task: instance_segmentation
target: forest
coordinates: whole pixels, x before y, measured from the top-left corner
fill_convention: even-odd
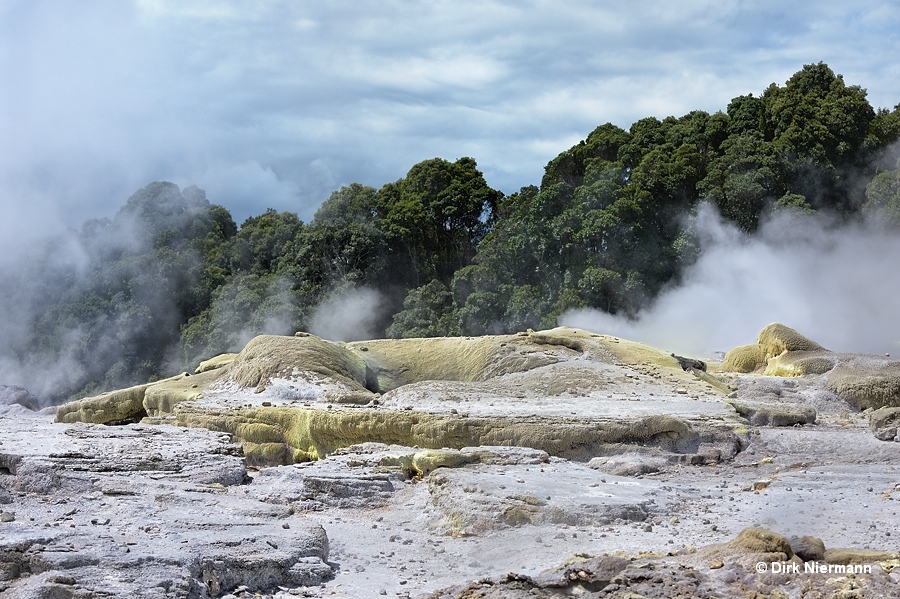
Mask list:
[[[407,337],[492,334],[556,326],[558,316],[573,308],[592,307],[615,314],[634,315],[680,277],[701,251],[691,220],[704,201],[715,205],[723,217],[751,235],[774,211],[828,213],[843,221],[878,217],[885,227],[900,227],[900,107],[873,109],[863,88],[847,84],[824,63],[806,65],[783,85],[772,84],[759,95],[736,96],[723,111],[637,120],[627,130],[607,122],[547,163],[540,181],[508,196],[488,186],[473,157],[428,159],[412,166],[405,177],[376,188],[354,182],[330,193],[307,224],[291,212],[266,211],[237,225],[227,209],[209,201],[202,189],[155,181],[134,193],[112,218],[92,220],[32,249],[24,265],[1,273],[0,302],[7,337],[0,351],[3,373],[20,372],[23,379],[1,383],[28,385],[50,403],[144,382],[194,368],[200,359],[238,350],[255,334],[321,330],[328,311],[367,310],[371,317],[343,336]]]

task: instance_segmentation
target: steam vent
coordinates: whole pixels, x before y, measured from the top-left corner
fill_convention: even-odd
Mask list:
[[[900,582],[897,519],[900,496],[900,364],[885,357],[833,352],[777,322],[761,330],[756,342],[729,350],[721,363],[578,329],[564,327],[499,336],[333,342],[308,334],[255,337],[240,353],[217,356],[200,364],[195,372],[63,404],[51,417],[22,408],[0,418],[0,597],[533,597],[894,596]]]

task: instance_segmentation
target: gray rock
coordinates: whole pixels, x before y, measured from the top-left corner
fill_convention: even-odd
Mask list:
[[[794,536],[789,539],[790,545],[793,553],[805,561],[821,561],[825,559],[825,547],[824,542],[819,538],[805,535],[801,537]]]
[[[588,467],[610,474],[620,476],[634,476],[657,472],[665,468],[669,461],[665,457],[650,454],[628,453],[614,456],[601,456],[593,458],[588,462]]]
[[[280,586],[304,586],[317,585],[333,576],[333,572],[326,562],[328,551],[328,539],[322,527],[311,527],[302,532],[296,531],[291,537],[283,536],[279,537],[280,544],[268,539],[245,539],[236,546],[224,539],[218,539],[197,552],[196,569],[191,568],[213,596],[242,587],[250,591],[270,589]]]
[[[631,563],[628,559],[612,556],[602,556],[578,560],[572,563],[543,573],[533,581],[538,587],[564,589],[579,586],[588,590],[599,590],[603,588]]]
[[[406,478],[398,466],[392,473],[374,473],[350,466],[342,459],[330,459],[303,465],[266,468],[256,475],[250,491],[259,500],[276,504],[292,505],[301,510],[318,510],[328,507],[346,508],[381,507],[389,501],[395,490],[394,483]]]
[[[809,405],[801,404],[775,403],[765,403],[742,401],[736,399],[726,398],[724,401],[732,406],[742,416],[748,419],[753,426],[792,426],[798,424],[811,424],[816,422],[817,414],[815,409]]]
[[[293,517],[287,527],[290,510],[257,501],[245,492],[247,474],[239,447],[231,444],[230,436],[205,430],[158,426],[58,425],[45,417],[0,421],[0,489],[15,500],[15,521],[6,523],[0,538],[0,595],[26,599],[50,597],[189,597],[220,596],[242,586],[247,592],[261,593],[282,587],[318,585],[332,577],[327,534],[320,524]]]
[[[536,525],[597,526],[616,521],[642,521],[648,516],[648,502],[659,485],[651,482],[628,480],[628,485],[618,485],[619,480],[611,476],[605,481],[600,481],[595,471],[582,464],[559,461],[542,467],[539,471],[518,464],[500,469],[492,465],[482,465],[456,469],[439,469],[426,477],[436,515],[445,529],[477,533],[509,527]]]
[[[877,439],[885,441],[892,441],[897,438],[900,427],[900,407],[887,407],[874,410],[869,417],[869,426]]]
[[[0,385],[0,406],[9,406],[16,404],[26,408],[32,411],[38,411],[41,407],[41,401],[34,395],[25,388],[18,386]]]

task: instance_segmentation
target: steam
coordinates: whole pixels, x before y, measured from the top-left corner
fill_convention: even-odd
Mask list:
[[[179,337],[180,291],[191,289],[202,272],[200,257],[188,247],[156,256],[155,235],[181,225],[182,215],[209,205],[204,192],[192,186],[182,192],[172,183],[156,182],[135,193],[113,219],[86,221],[78,230],[70,229],[53,236],[23,244],[0,259],[0,385],[26,388],[46,403],[56,403],[80,391],[87,393],[141,382],[153,374],[145,364],[159,364],[159,373],[174,372],[223,351],[238,351],[254,336],[262,333],[290,335],[305,318],[289,279],[245,274],[233,278],[214,294],[211,309],[201,315],[190,335]],[[383,297],[373,289],[343,287],[332,292],[310,317],[310,331],[334,340],[366,339],[378,336],[387,308]]]
[[[202,346],[190,348],[188,358],[190,364],[224,351],[238,352],[254,337],[261,334],[290,335],[297,330],[297,324],[302,318],[302,312],[291,290],[293,282],[288,277],[274,277],[270,280],[254,276],[240,275],[230,280],[214,294],[213,301],[207,312],[209,320],[205,327],[210,335]],[[247,294],[241,299],[242,293]]]
[[[115,218],[87,221],[78,230],[72,229],[38,238],[39,232],[29,231],[31,238],[20,236],[20,246],[11,248],[0,261],[0,384],[25,387],[45,402],[63,400],[65,395],[90,384],[108,385],[126,383],[129,374],[120,368],[110,368],[122,355],[162,331],[176,330],[175,290],[193,280],[184,270],[198,258],[186,250],[181,253],[182,279],[164,281],[152,270],[157,265],[122,258],[142,254],[149,249],[151,241],[137,218],[123,209]],[[121,286],[121,279],[130,281],[130,294],[110,309],[107,303],[100,310],[95,303],[103,301],[105,288]],[[176,201],[184,201],[179,190],[173,186],[168,192]],[[173,362],[163,367],[173,371],[177,347],[169,350]],[[79,312],[70,314],[72,297],[76,300]],[[195,193],[190,187],[185,193]]]
[[[32,349],[30,335],[30,324],[42,315],[65,288],[64,280],[82,277],[89,259],[75,232],[70,230],[39,240],[26,238],[20,247],[6,247],[0,265],[0,336],[3,342],[0,352],[0,385],[22,386],[38,396],[42,403],[59,388],[64,388],[67,383],[84,375],[84,370],[71,352],[63,351],[52,357],[28,350]],[[79,330],[71,330],[58,342],[65,348],[76,346],[83,341]]]
[[[324,338],[334,341],[349,341],[371,339],[378,335],[378,322],[385,302],[383,296],[377,291],[364,286],[346,291],[340,291],[322,302],[310,318],[309,325],[310,332]]]
[[[900,353],[900,310],[896,309],[900,291],[900,237],[874,220],[840,226],[827,217],[777,212],[751,237],[723,220],[712,206],[703,204],[693,222],[702,250],[701,257],[686,273],[681,284],[664,292],[653,305],[631,320],[590,309],[570,311],[559,318],[560,324],[618,336],[680,353],[707,356],[755,341],[758,331],[770,322],[781,322],[834,351],[881,353]]]

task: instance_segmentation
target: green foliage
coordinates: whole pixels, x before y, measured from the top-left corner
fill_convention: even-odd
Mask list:
[[[773,143],[765,141],[756,130],[731,135],[722,145],[721,154],[711,161],[707,168],[707,175],[698,185],[698,189],[705,198],[715,204],[724,216],[750,232],[757,228],[760,215],[769,203],[783,194],[786,188],[786,166]]]
[[[875,115],[874,111],[866,99],[866,91],[858,86],[846,86],[842,78],[822,62],[808,65],[790,78],[784,87],[772,85],[762,95],[765,118],[764,134],[787,158],[795,163],[791,191],[806,197],[815,208],[825,208],[845,213],[857,209],[864,200],[862,187],[854,185],[855,179],[850,173],[863,167],[868,158],[864,143]]]
[[[393,324],[386,330],[388,337],[399,338],[409,338],[460,335],[461,331],[453,310],[453,300],[448,287],[435,279],[424,286],[411,290],[404,301],[404,310],[393,316]]]
[[[883,214],[892,225],[900,226],[900,169],[881,173],[875,176],[866,188],[867,203],[862,207],[866,212]]]
[[[864,146],[871,159],[875,172],[900,168],[900,144],[896,143],[900,136],[900,103],[891,111],[883,107],[877,111],[869,126],[868,132]]]
[[[324,201],[315,214],[312,224],[314,226],[326,226],[343,227],[351,225],[357,225],[365,227],[376,227],[374,222],[378,214],[377,193],[374,188],[353,183],[334,192]]]
[[[807,65],[782,87],[771,85],[760,97],[740,96],[731,101],[725,113],[691,112],[681,117],[639,119],[626,131],[608,123],[548,163],[540,188],[526,188],[501,202],[493,231],[485,237],[471,267],[458,272],[453,282],[455,306],[467,333],[507,331],[553,323],[554,317],[570,308],[583,306],[633,314],[698,257],[700,247],[694,234],[686,227],[701,201],[713,201],[725,217],[747,231],[754,231],[766,211],[828,209],[851,213],[860,203],[859,181],[866,181],[877,167],[869,157],[883,161],[900,134],[900,121],[895,112],[872,111],[861,88],[847,85],[824,64]]]
[[[817,164],[825,166],[851,162],[865,139],[868,127],[875,115],[866,98],[866,91],[857,86],[845,86],[842,76],[836,75],[826,64],[821,63],[805,65],[802,70],[792,76],[784,87],[770,86],[763,95],[762,100],[765,107],[766,123],[766,134],[779,149],[799,158],[810,158]]]
[[[243,224],[229,247],[229,254],[232,270],[236,272],[257,273],[256,274],[277,272],[285,251],[289,246],[290,242],[301,234],[304,226],[295,213],[285,212],[279,213],[269,208],[263,215],[248,218]]]
[[[317,211],[311,225],[298,242],[292,264],[294,279],[304,281],[307,286],[312,283],[321,287],[330,287],[342,282],[375,287],[397,276],[391,272],[390,248],[384,231],[385,225],[381,220],[378,194],[374,188],[354,183],[332,193]]]
[[[734,98],[729,104],[727,110],[728,119],[727,130],[729,136],[753,133],[763,134],[765,130],[765,106],[761,98],[756,98],[751,94]]]
[[[781,210],[790,210],[810,214],[815,212],[806,200],[804,196],[794,193],[788,192],[777,200],[773,207],[776,211]]]
[[[625,279],[621,273],[609,269],[590,266],[585,268],[577,285],[578,296],[582,297],[588,305],[610,312],[618,305],[622,303]]]
[[[398,264],[407,263],[403,273],[407,278],[403,282],[415,286],[421,281],[436,279],[447,285],[455,271],[470,264],[476,252],[478,244],[487,232],[497,204],[503,195],[487,185],[474,160],[470,158],[461,158],[453,163],[437,158],[421,162],[411,168],[405,179],[384,187],[378,194],[378,215],[389,246],[394,249],[394,258]]]

